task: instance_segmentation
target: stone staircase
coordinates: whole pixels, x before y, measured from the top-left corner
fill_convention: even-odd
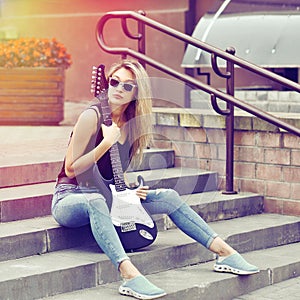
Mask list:
[[[241,193],[234,195],[224,195],[217,191],[218,174],[195,169],[187,169],[174,166],[174,154],[172,150],[156,149],[149,149],[145,156],[145,164],[137,171],[131,172],[129,177],[133,180],[137,173],[143,175],[147,184],[153,187],[168,187],[176,189],[189,204],[229,243],[241,253],[252,263],[257,265],[262,270],[258,274],[241,277],[229,274],[221,274],[212,271],[214,255],[178,230],[166,215],[154,216],[160,231],[156,242],[147,248],[129,254],[132,260],[149,279],[166,290],[168,294],[164,299],[231,299],[258,289],[299,275],[300,271],[300,220],[296,217],[263,213],[263,196],[249,193]],[[37,156],[36,161],[0,167],[1,190],[0,195],[1,228],[0,233],[0,300],[59,299],[122,299],[117,290],[120,283],[120,277],[106,256],[99,249],[95,243],[88,227],[69,229],[59,226],[50,215],[50,205],[57,172],[60,166],[61,160],[52,159],[48,161]],[[22,176],[23,182],[16,181]]]

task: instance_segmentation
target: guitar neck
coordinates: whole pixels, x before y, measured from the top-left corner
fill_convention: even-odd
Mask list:
[[[109,150],[110,154],[110,159],[112,167],[113,175],[116,191],[122,191],[126,190],[127,187],[125,183],[124,175],[118,146],[115,142]],[[107,92],[103,92],[97,97],[100,102],[101,111],[103,118],[103,123],[107,126],[113,125],[112,124],[112,119],[110,107],[108,103],[108,101]]]

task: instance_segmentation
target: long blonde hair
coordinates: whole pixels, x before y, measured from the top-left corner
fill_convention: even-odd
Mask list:
[[[128,106],[125,112],[129,135],[129,140],[131,147],[131,156],[134,166],[136,166],[140,164],[142,160],[143,150],[147,147],[151,145],[153,139],[152,110],[152,97],[150,81],[149,77],[143,66],[137,61],[127,59],[113,65],[106,76],[111,77],[118,69],[124,68],[130,71],[134,75],[137,86],[137,91],[133,100]]]

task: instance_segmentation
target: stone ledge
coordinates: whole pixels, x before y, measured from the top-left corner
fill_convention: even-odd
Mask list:
[[[225,129],[225,117],[218,114],[211,110],[204,110],[189,108],[177,108],[155,107],[153,108],[154,118],[154,125],[173,126],[187,127]],[[279,132],[281,129],[254,116],[246,112],[238,111],[235,112],[235,130],[252,130],[256,131]],[[272,113],[272,115],[300,129],[300,114],[296,113]]]

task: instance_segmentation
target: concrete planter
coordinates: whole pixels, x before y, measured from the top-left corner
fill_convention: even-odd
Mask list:
[[[4,68],[0,68],[0,125],[56,125],[63,120],[64,114],[64,89],[65,73],[63,68],[31,68],[23,67],[10,69]]]

